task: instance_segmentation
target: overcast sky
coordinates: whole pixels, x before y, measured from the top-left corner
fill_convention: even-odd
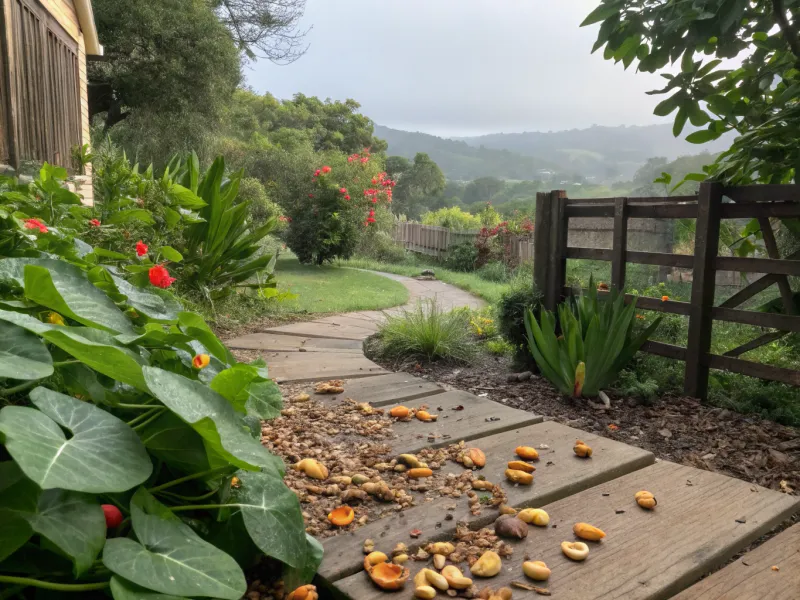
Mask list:
[[[593,125],[641,125],[670,121],[651,115],[658,99],[643,92],[663,85],[663,78],[633,71],[603,60],[602,53],[590,54],[597,27],[579,28],[580,21],[600,2],[596,0],[307,0],[304,24],[313,28],[308,35],[309,50],[300,60],[288,66],[278,66],[262,60],[246,68],[247,83],[258,92],[270,92],[280,98],[290,98],[295,92],[335,99],[355,98],[365,114],[381,125],[445,136],[473,135],[496,132],[545,131],[587,127]]]

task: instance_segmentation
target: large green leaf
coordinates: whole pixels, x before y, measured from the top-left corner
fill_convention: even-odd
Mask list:
[[[46,346],[40,338],[20,327],[4,321],[0,321],[0,364],[0,378],[7,378],[23,380],[35,380],[50,376],[54,372],[52,358]]]
[[[236,361],[229,351],[210,329],[201,316],[191,312],[180,312],[178,315],[179,323],[181,330],[188,335],[197,340],[207,349],[209,353],[221,361],[226,364],[234,364]]]
[[[202,472],[214,467],[210,465],[207,450],[203,439],[191,426],[187,424],[172,412],[167,412],[147,425],[139,431],[140,438],[150,453],[168,465],[186,472]]]
[[[241,511],[245,526],[253,542],[267,555],[277,559],[292,567],[301,568],[307,563],[307,546],[301,509],[296,495],[284,483],[281,479],[272,473],[239,471],[237,475],[240,481],[239,488],[235,489],[228,503],[231,507]]]
[[[110,579],[110,589],[114,600],[187,600],[184,596],[167,595],[152,591],[144,588],[124,579],[116,575]]]
[[[24,284],[26,297],[31,300],[69,317],[89,327],[96,327],[117,333],[133,333],[130,321],[105,293],[93,285],[88,279],[85,273],[78,268],[63,261],[44,259],[40,259],[33,263],[26,265],[24,271]]]
[[[123,492],[145,481],[152,473],[152,464],[144,446],[130,427],[118,418],[93,405],[39,386],[30,393],[31,400],[38,409],[16,406],[7,406],[0,410],[0,433],[4,436],[6,449],[25,474],[43,489],[61,488],[67,490],[92,493]],[[68,440],[61,428],[71,431],[72,435]]]
[[[115,213],[105,221],[108,225],[115,224],[124,224],[132,221],[136,221],[150,225],[155,224],[152,214],[146,209],[137,208],[120,211]]]
[[[236,410],[263,419],[271,419],[279,416],[282,405],[282,398],[280,388],[273,381],[265,381],[260,372],[255,366],[239,363],[221,372],[211,381],[210,387],[219,393],[232,403]]]
[[[33,529],[24,513],[35,510],[36,504],[36,498],[20,494],[25,485],[26,479],[17,465],[12,461],[0,462],[0,563],[24,545],[33,534]]]
[[[137,311],[153,320],[165,322],[176,322],[178,313],[183,310],[180,303],[172,294],[165,290],[160,290],[156,288],[144,289],[133,285],[121,278],[113,276],[114,282],[119,292],[127,296],[127,304]]]
[[[187,525],[150,497],[143,489],[135,494],[131,504],[132,527],[139,542],[126,538],[118,538],[107,540],[103,554],[103,562],[112,572],[137,585],[163,594],[193,597],[209,597],[237,600],[247,591],[244,575],[235,560],[201,538]]]
[[[322,544],[315,538],[306,533],[306,558],[304,564],[299,567],[288,567],[284,572],[284,581],[288,589],[293,589],[301,585],[311,582],[319,567],[322,561],[324,552]]]
[[[208,446],[241,468],[252,470],[266,468],[276,472],[282,472],[284,468],[283,462],[271,454],[247,433],[243,418],[224,397],[200,382],[192,380],[177,374],[153,367],[143,367],[144,377],[151,392],[171,410],[191,426],[205,439]]]
[[[242,393],[246,395],[245,406],[248,415],[254,415],[261,419],[266,420],[274,419],[280,415],[283,406],[282,401],[282,395],[280,389],[274,381],[267,381],[265,382],[255,382],[249,385]]]

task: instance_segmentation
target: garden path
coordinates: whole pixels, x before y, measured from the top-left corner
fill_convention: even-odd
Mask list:
[[[656,459],[649,451],[568,427],[463,391],[447,391],[428,381],[403,373],[390,373],[364,357],[361,342],[377,330],[382,312],[367,311],[268,329],[229,341],[230,348],[263,351],[273,377],[314,394],[313,386],[301,383],[328,379],[345,379],[343,394],[314,397],[334,407],[347,397],[389,410],[398,404],[423,405],[440,418],[433,422],[411,421],[394,423],[389,444],[393,452],[416,452],[465,440],[486,452],[486,466],[475,474],[495,483],[503,482],[508,505],[516,508],[544,507],[550,515],[549,527],[532,527],[525,539],[507,541],[513,550],[497,576],[475,584],[497,588],[519,582],[540,586],[538,592],[583,600],[669,598],[682,592],[681,598],[796,598],[798,547],[796,526],[694,587],[689,587],[800,510],[800,499],[716,473]],[[362,600],[385,600],[390,596],[372,584],[363,570],[363,542],[372,538],[376,549],[388,553],[399,543],[408,544],[410,556],[430,542],[454,539],[458,523],[466,522],[472,530],[492,524],[498,512],[487,506],[474,515],[464,494],[457,498],[441,496],[389,515],[322,540],[325,552],[316,583],[334,589],[336,596]],[[439,282],[424,282],[393,276],[409,287],[412,300],[434,297],[445,307],[483,304],[468,294]],[[572,524],[588,521],[608,534],[601,542],[590,542],[590,557],[581,563],[568,560],[559,549],[562,541],[573,541]],[[540,453],[533,485],[515,485],[505,481],[506,462],[515,459],[515,447],[521,445],[534,446]],[[521,564],[526,559],[545,561],[553,573],[547,582],[531,582],[522,575]],[[654,511],[637,507],[633,496],[639,490],[650,490],[659,501]],[[578,458],[571,449],[578,438],[593,447],[592,458]],[[421,568],[431,568],[430,560],[411,560],[406,563],[413,577]],[[441,469],[458,476],[464,467],[447,462]],[[514,598],[534,598],[536,592],[514,588]],[[413,584],[408,580],[403,598],[411,597]],[[733,579],[743,584],[731,589]]]

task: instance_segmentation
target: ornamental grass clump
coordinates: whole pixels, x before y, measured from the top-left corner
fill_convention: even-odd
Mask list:
[[[575,397],[593,397],[616,379],[619,373],[660,324],[660,317],[642,331],[634,334],[635,299],[626,306],[623,295],[611,289],[610,297],[600,301],[592,279],[590,278],[588,292],[575,299],[569,299],[558,306],[558,322],[562,335],[556,335],[556,319],[551,311],[542,310],[539,321],[529,309],[524,317],[529,349],[543,375],[563,394]]]
[[[428,360],[447,359],[463,362],[467,362],[475,356],[477,347],[470,331],[470,312],[462,309],[446,312],[434,299],[419,302],[412,310],[404,309],[399,315],[388,317],[378,334],[379,341],[378,354],[388,358],[424,358]]]

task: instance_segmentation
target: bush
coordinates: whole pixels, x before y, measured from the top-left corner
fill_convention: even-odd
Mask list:
[[[513,355],[516,349],[508,342],[504,339],[498,338],[487,340],[485,344],[488,352],[491,354],[498,356],[504,356]]]
[[[534,286],[530,277],[519,277],[514,280],[509,290],[502,295],[496,309],[497,313],[498,328],[503,337],[513,346],[515,359],[518,363],[530,367],[535,367],[535,362],[527,349],[527,341],[524,323],[525,314],[529,310],[536,314],[540,311],[541,295]]]
[[[510,270],[503,262],[497,261],[492,261],[484,265],[475,272],[482,278],[486,280],[501,283],[509,280]]]
[[[438,210],[424,213],[421,218],[421,223],[425,225],[441,226],[449,229],[462,231],[467,230],[479,229],[482,225],[481,219],[476,216],[462,210],[458,206],[442,208]]]
[[[358,255],[381,262],[393,264],[399,264],[404,262],[406,258],[406,250],[396,242],[390,234],[384,231],[378,231],[370,230],[361,239],[357,253]]]
[[[261,182],[257,179],[252,177],[243,177],[240,182],[239,188],[238,201],[248,203],[250,219],[255,225],[261,225],[273,218],[277,219],[282,215],[280,207],[274,202],[269,199],[265,188]],[[279,221],[282,225],[285,221]]]
[[[398,316],[390,316],[378,332],[379,346],[378,353],[384,357],[396,359],[409,359],[424,358],[429,360],[444,359],[466,362],[473,358],[476,352],[476,345],[471,336],[469,328],[470,314],[468,310],[459,310],[444,312],[434,300],[419,301],[415,308],[410,310],[404,309]]]
[[[120,276],[125,271],[97,263],[104,254],[16,210],[12,215],[0,205],[0,240],[17,240],[15,245],[0,244],[0,331],[5,342],[0,373],[0,443],[0,519],[4,531],[0,545],[0,582],[15,584],[20,595],[28,587],[74,592],[76,597],[91,598],[90,591],[110,588],[114,598],[156,596],[239,598],[248,591],[242,568],[254,564],[262,552],[284,563],[289,580],[310,580],[321,558],[321,546],[306,535],[298,497],[283,483],[284,463],[260,444],[260,421],[281,414],[281,392],[267,377],[265,362],[238,363],[199,315],[186,311],[170,293],[152,286],[138,287]],[[196,577],[199,563],[206,568],[206,577]],[[159,567],[169,561],[168,572]]]
[[[464,243],[452,246],[448,249],[448,253],[444,263],[447,268],[454,271],[469,272],[474,271],[478,252],[474,244],[470,243]]]

